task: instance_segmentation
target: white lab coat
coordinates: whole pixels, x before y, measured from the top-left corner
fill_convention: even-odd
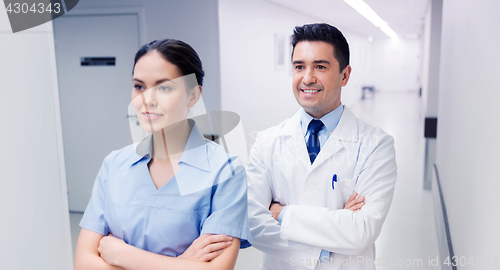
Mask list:
[[[374,243],[380,232],[392,200],[396,178],[396,164],[393,138],[379,128],[374,128],[356,117],[346,106],[336,129],[332,133],[311,166],[300,123],[300,110],[291,118],[276,126],[259,133],[251,151],[247,168],[249,221],[254,247],[265,253],[261,269],[375,269],[375,248]],[[354,191],[365,198],[366,205],[357,213],[343,209],[345,203]],[[288,206],[280,226],[268,209],[272,200]],[[328,263],[318,261],[322,248],[332,252]],[[338,179],[332,189],[332,178],[335,173]]]

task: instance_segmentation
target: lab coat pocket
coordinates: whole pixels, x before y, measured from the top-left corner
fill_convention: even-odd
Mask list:
[[[354,179],[343,179],[340,181],[344,183],[343,184],[340,188],[343,196],[343,200],[344,204],[347,202],[350,197],[354,192],[354,186],[355,182]]]
[[[342,209],[345,203],[351,195],[353,186],[352,183],[353,183],[352,179],[341,179],[336,182],[331,183],[327,189],[329,190],[328,195],[327,203],[327,207],[331,209]]]

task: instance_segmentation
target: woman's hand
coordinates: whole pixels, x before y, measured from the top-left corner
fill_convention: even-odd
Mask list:
[[[207,262],[212,260],[221,254],[223,250],[231,245],[233,237],[228,236],[224,235],[208,234],[203,234],[194,241],[185,252],[178,257],[180,258],[194,260],[198,261]]]
[[[118,266],[119,256],[123,255],[125,250],[129,245],[122,240],[110,234],[102,238],[99,243],[98,251],[101,258],[109,264],[114,266]]]

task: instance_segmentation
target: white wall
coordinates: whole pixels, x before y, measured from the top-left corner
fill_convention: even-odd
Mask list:
[[[264,0],[245,0],[239,1],[219,0],[219,13],[221,64],[221,98],[222,109],[238,113],[241,117],[247,139],[247,146],[250,148],[254,141],[257,132],[277,124],[290,117],[300,108],[293,95],[292,88],[292,79],[290,55],[290,37],[295,26],[310,23],[323,22],[322,20],[288,9]],[[346,29],[340,29],[346,37],[349,43],[351,52],[351,63],[353,70],[350,81],[342,91],[342,102],[349,106],[357,102],[361,95],[361,86],[364,82],[368,68],[370,49],[368,39],[353,33]],[[275,63],[275,35],[285,37],[285,66],[277,70]]]
[[[500,189],[499,177],[500,173],[500,106],[500,79],[498,66],[500,37],[500,18],[498,14],[500,2],[496,0],[477,1],[473,0],[460,0],[452,1],[446,0],[443,6],[443,19],[439,100],[437,146],[437,164],[448,214],[450,230],[455,254],[461,256],[481,258],[482,268],[470,265],[459,266],[459,269],[494,269],[484,265],[486,256],[497,256],[497,264],[500,257],[498,246],[500,240],[498,200]]]
[[[424,107],[425,116],[432,117],[436,117],[438,108],[438,96],[440,63],[441,41],[442,17],[442,0],[432,0],[427,7],[423,35],[423,54],[422,77],[422,99]]]
[[[157,39],[172,38],[181,40],[191,45],[198,53],[203,63],[203,67],[206,74],[204,80],[203,95],[207,110],[220,110],[220,82],[218,8],[218,0],[192,0],[186,1],[168,0],[86,0],[79,2],[75,9],[96,8],[102,7],[111,8],[115,8],[131,6],[139,6],[144,8],[144,14],[145,42],[149,42]],[[131,54],[131,59],[135,56]]]
[[[418,40],[411,40],[402,38],[396,39],[385,38],[383,39],[374,39],[371,51],[371,61],[370,68],[368,72],[368,83],[374,85],[377,91],[417,91],[420,87],[419,70],[421,58],[420,54],[421,42]]]
[[[420,73],[421,77],[420,78],[422,90],[421,94],[424,111],[426,111],[427,107],[428,90],[429,72],[430,50],[431,28],[431,7],[430,2],[427,6],[425,16],[424,24],[422,29],[423,31],[421,40],[421,50],[422,60],[420,64]],[[437,88],[439,84],[439,77],[438,75],[437,84]],[[440,39],[440,35],[438,38]]]
[[[423,37],[421,45],[421,51],[423,58],[421,63],[422,101],[425,117],[437,117],[438,111],[440,67],[441,38],[442,20],[442,0],[431,0],[427,6],[423,31]],[[424,188],[428,189],[432,189],[432,176],[433,176],[436,152],[436,138],[426,138],[424,172]]]
[[[0,101],[0,125],[2,129],[0,133],[0,216],[2,220],[0,224],[0,269],[42,269],[53,270],[72,269],[72,262],[68,207],[64,174],[62,166],[63,157],[57,99],[57,80],[55,74],[55,60],[51,22],[13,35],[3,4],[0,10],[0,47],[2,94]]]

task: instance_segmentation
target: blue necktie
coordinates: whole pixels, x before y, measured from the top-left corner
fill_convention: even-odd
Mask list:
[[[308,151],[311,163],[312,165],[320,150],[320,144],[319,140],[318,133],[322,128],[324,124],[319,120],[313,119],[309,124],[308,129],[310,132],[308,140],[306,144]]]

